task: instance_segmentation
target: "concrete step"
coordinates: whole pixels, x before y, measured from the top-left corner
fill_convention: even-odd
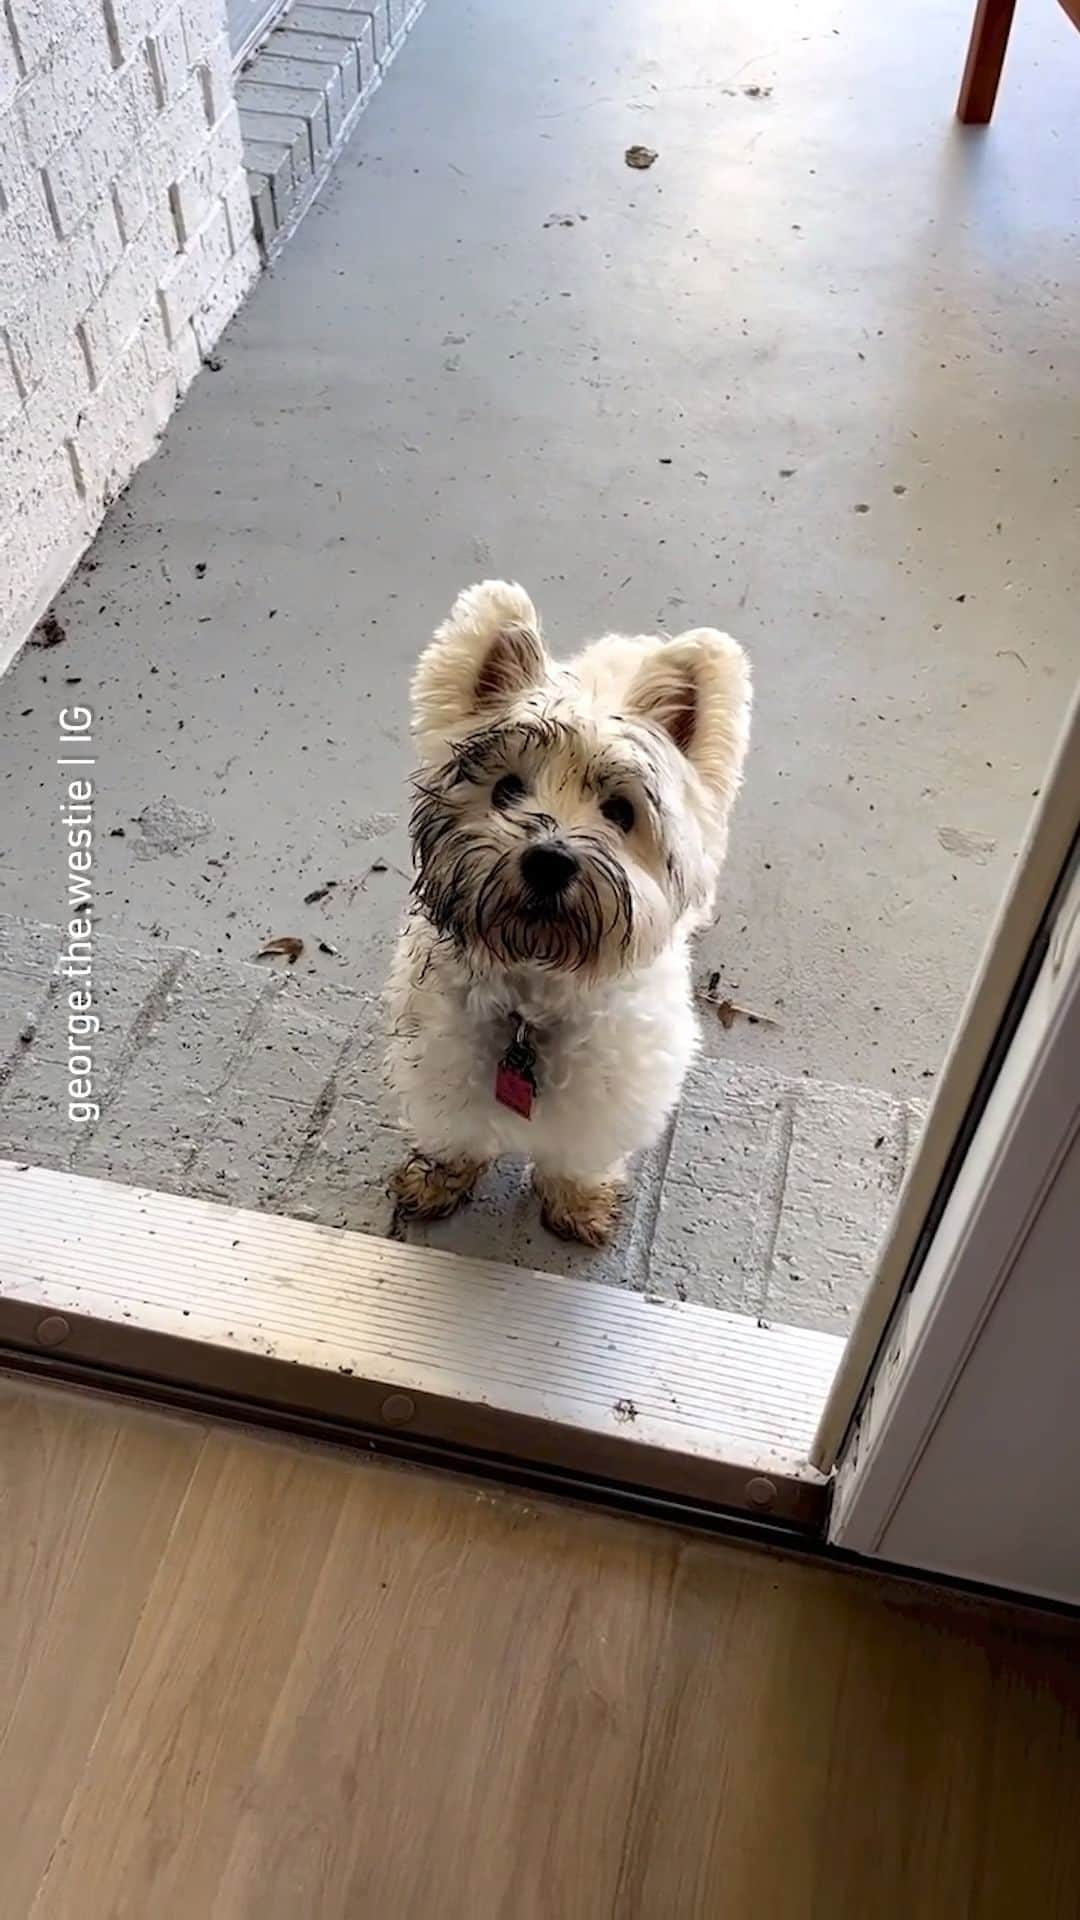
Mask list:
[[[57,970],[67,944],[59,929],[0,915],[0,1155],[377,1234],[389,1234],[393,1216],[385,1185],[404,1147],[382,1084],[381,1012],[378,997],[315,981],[279,963],[228,962],[154,942],[125,942],[95,934],[91,990],[101,1030],[90,1040],[91,1073],[80,1069],[81,1039],[69,1040],[69,995],[81,982]],[[493,1169],[469,1209],[412,1237],[425,1244],[821,1330],[845,1331],[861,1296],[924,1109],[875,1090],[788,1078],[715,1059],[697,1065],[664,1142],[636,1166],[617,1243],[599,1255],[562,1244],[544,1231],[522,1168]],[[99,1117],[71,1119],[68,1106],[98,1105]]]

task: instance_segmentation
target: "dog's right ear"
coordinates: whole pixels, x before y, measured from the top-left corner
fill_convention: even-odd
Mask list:
[[[420,659],[412,681],[411,694],[414,731],[422,735],[452,735],[470,722],[492,718],[521,694],[542,683],[548,671],[548,658],[540,636],[540,622],[531,600],[519,585],[489,580],[464,590]]]

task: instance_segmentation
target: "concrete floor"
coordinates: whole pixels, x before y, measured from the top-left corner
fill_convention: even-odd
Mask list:
[[[54,716],[74,694],[94,709],[99,746],[98,907],[102,929],[244,960],[271,934],[301,933],[318,974],[345,987],[378,988],[406,889],[407,676],[415,654],[461,584],[491,572],[520,577],[538,601],[556,649],[604,628],[725,624],[749,645],[758,678],[756,733],[717,927],[704,944],[701,969],[780,1024],[709,1031],[710,1049],[747,1067],[926,1095],[1027,817],[1077,665],[1080,198],[1071,134],[1080,84],[1080,41],[1052,6],[1021,8],[995,127],[966,137],[950,121],[970,10],[965,0],[914,0],[900,12],[829,0],[776,0],[763,27],[759,8],[614,0],[432,0],[403,60],[365,117],[333,183],[226,337],[220,371],[204,375],[58,603],[64,647],[23,653],[2,686],[2,906],[50,922],[64,911]],[[660,152],[649,173],[628,170],[622,151],[639,140]],[[329,879],[353,881],[312,907],[302,897]]]
[[[67,1116],[68,1010],[54,970],[61,931],[0,914],[0,1157],[380,1235],[396,1232],[388,1182],[403,1152],[382,1081],[383,1019],[379,997],[284,970],[178,950],[160,939],[139,944],[98,935],[94,955],[95,1007],[102,1025],[93,1049],[94,1090],[102,1109],[96,1125],[72,1126]],[[657,1147],[637,1160],[613,1244],[599,1253],[559,1241],[543,1228],[523,1167],[507,1162],[485,1175],[474,1203],[444,1223],[410,1229],[408,1239],[452,1251],[818,1330],[847,1333],[922,1119],[920,1104],[882,1093],[708,1059],[691,1070],[679,1112]]]

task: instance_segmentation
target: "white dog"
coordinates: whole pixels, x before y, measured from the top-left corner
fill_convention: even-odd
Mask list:
[[[691,990],[689,936],[709,918],[748,741],[751,694],[748,661],[737,642],[704,628],[673,639],[611,636],[595,641],[566,665],[547,655],[534,606],[520,586],[490,581],[464,591],[419,662],[412,686],[413,721],[422,760],[412,821],[416,904],[401,936],[391,975],[389,1073],[415,1153],[396,1175],[393,1190],[403,1216],[444,1217],[469,1195],[486,1164],[505,1154],[530,1159],[546,1225],[560,1235],[599,1247],[613,1232],[626,1159],[657,1140],[675,1106],[698,1040]]]

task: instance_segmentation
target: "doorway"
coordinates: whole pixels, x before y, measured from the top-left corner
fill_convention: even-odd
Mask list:
[[[275,1263],[280,1219],[338,1249],[344,1231],[379,1243],[372,1285],[444,1289],[448,1257],[469,1263],[480,1325],[522,1346],[506,1316],[533,1314],[540,1272],[607,1373],[593,1398],[598,1433],[643,1475],[648,1420],[678,1427],[656,1450],[719,1467],[747,1423],[737,1471],[764,1505],[823,1498],[805,1455],[925,1119],[955,1019],[1072,680],[1062,554],[1073,528],[1059,342],[1075,300],[1059,244],[1070,217],[1045,86],[978,157],[945,133],[953,69],[952,10],[928,3],[902,46],[892,21],[864,20],[762,57],[753,19],[650,15],[647,50],[627,52],[625,14],[478,9],[466,34],[450,8],[426,17],[409,60],[359,131],[334,188],[251,303],[62,599],[65,654],[24,656],[8,679],[7,789],[20,845],[4,881],[15,1013],[2,1109],[6,1153],[51,1174],[261,1218],[261,1259]],[[757,729],[718,921],[699,954],[704,1057],[663,1149],[638,1171],[616,1248],[590,1261],[546,1237],[512,1170],[452,1225],[394,1243],[384,1183],[400,1145],[380,1102],[378,995],[409,883],[405,683],[415,654],[461,584],[490,571],[523,574],[559,651],[606,625],[672,631],[705,616],[745,638],[758,671]],[[70,680],[98,714],[108,813],[100,822],[101,1073],[114,1093],[101,1126],[74,1142],[62,1112],[64,1054],[46,935],[59,916],[54,807],[42,800],[58,695]],[[895,119],[870,128],[861,102],[874,75],[887,76]],[[529,1342],[523,1422],[553,1405]],[[476,111],[493,46],[506,63],[496,116]],[[644,127],[660,159],[642,175],[622,155]],[[297,964],[254,956],[280,936],[304,941]],[[793,1386],[783,1426],[753,1381]],[[339,1352],[336,1387],[356,1407],[356,1356]],[[378,1400],[434,1392],[381,1373]],[[42,1185],[34,1200],[45,1223],[60,1218],[59,1189]],[[1029,306],[998,298],[1018,282],[1040,289]],[[223,1351],[237,1315],[217,1301]]]

